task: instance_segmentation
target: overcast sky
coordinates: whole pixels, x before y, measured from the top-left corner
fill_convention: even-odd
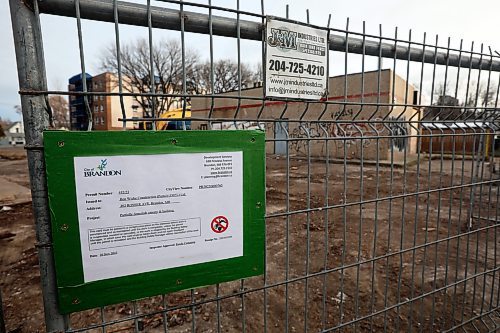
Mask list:
[[[422,41],[423,31],[427,32],[429,43],[435,39],[434,35],[439,34],[441,43],[445,43],[448,37],[452,37],[452,46],[458,47],[461,38],[469,50],[472,41],[490,46],[495,50],[500,50],[499,26],[500,0],[423,0],[415,1],[393,0],[308,1],[298,0],[267,0],[265,4],[265,14],[285,17],[286,4],[290,3],[290,18],[306,22],[306,8],[310,9],[310,23],[325,26],[328,19],[328,13],[332,14],[332,27],[345,29],[346,17],[350,17],[350,30],[361,32],[362,22],[366,21],[367,32],[378,35],[378,24],[382,24],[384,36],[394,36],[394,28],[398,26],[400,38],[408,39],[408,29],[412,29],[412,40]],[[65,90],[68,78],[80,71],[80,66],[76,25],[76,19],[42,15],[42,31],[49,89]],[[14,112],[14,105],[20,104],[15,56],[8,1],[2,0],[0,4],[0,90],[0,117],[16,120],[20,117]],[[99,58],[103,48],[114,43],[114,24],[83,21],[84,47],[87,73],[99,74]],[[236,58],[236,40],[227,38],[214,38],[214,58]],[[197,51],[202,59],[208,59],[209,38],[203,35],[186,34],[186,46]],[[261,59],[261,47],[259,42],[242,41],[242,60],[256,65]],[[120,35],[122,43],[142,37],[147,37],[147,29],[120,25]],[[260,0],[241,0],[240,9],[260,13]],[[155,40],[163,38],[179,39],[180,34],[176,32],[163,32],[155,29],[153,35]],[[330,64],[330,74],[343,74],[343,64],[333,58]],[[212,0],[212,5],[236,8],[236,1]],[[185,11],[207,11],[185,6]],[[173,5],[167,5],[153,0],[153,4],[178,8]],[[190,0],[193,2],[208,3],[208,1]],[[228,15],[214,11],[213,15]]]

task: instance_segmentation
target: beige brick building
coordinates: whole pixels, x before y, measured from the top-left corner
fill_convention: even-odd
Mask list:
[[[122,122],[117,119],[122,118],[122,110],[119,96],[100,96],[94,95],[91,105],[93,117],[93,128],[96,130],[118,130],[122,129]],[[108,92],[119,93],[118,80],[113,73],[106,72],[92,77],[92,92]],[[138,107],[138,104],[132,96],[123,96],[124,108],[127,118],[138,117],[142,117],[141,108]],[[132,129],[138,126],[132,122],[126,122],[126,129]],[[128,92],[125,88],[123,91]]]
[[[359,159],[363,153],[363,159],[371,159],[390,160],[391,150],[395,159],[402,158],[405,151],[409,154],[416,153],[418,138],[412,136],[418,133],[418,122],[422,116],[420,110],[412,105],[416,103],[418,92],[403,79],[389,70],[381,70],[380,75],[377,71],[354,74],[330,77],[328,103],[314,103],[274,101],[266,101],[264,105],[258,98],[262,98],[263,87],[242,90],[242,96],[252,96],[258,99],[242,99],[237,111],[237,99],[215,97],[212,118],[236,118],[236,122],[230,121],[212,123],[213,128],[229,129],[254,127],[258,125],[266,128],[266,137],[272,141],[267,146],[267,153],[285,154],[287,147],[287,141],[281,141],[282,138],[313,138],[309,142],[305,140],[291,140],[288,145],[289,153],[299,155],[325,156],[328,152],[329,158],[344,158]],[[192,98],[192,117],[208,117],[211,107],[211,98]],[[207,122],[193,121],[193,129],[207,129]],[[238,92],[229,92],[220,96],[236,96]],[[262,123],[258,124],[254,121],[260,113]],[[277,122],[264,121],[283,119]],[[334,139],[327,142],[326,137]],[[347,81],[347,90],[343,89]],[[383,138],[391,135],[395,138]],[[362,90],[362,80],[364,80],[364,87]],[[397,104],[411,104],[406,106]],[[384,118],[384,123],[379,122]]]

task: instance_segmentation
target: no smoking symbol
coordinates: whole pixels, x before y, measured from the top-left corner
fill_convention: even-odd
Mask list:
[[[229,223],[227,218],[223,216],[218,216],[214,218],[211,223],[211,229],[216,233],[222,233],[227,230]]]

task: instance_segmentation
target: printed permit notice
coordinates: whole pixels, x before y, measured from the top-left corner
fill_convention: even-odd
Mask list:
[[[80,237],[84,276],[84,281],[88,282],[177,267],[243,256],[243,163],[242,151],[230,152],[82,157],[75,157],[74,162]]]
[[[307,100],[318,100],[325,96],[328,86],[328,31],[304,25],[278,20],[271,18],[266,19],[266,37],[265,90],[265,97],[302,99]]]

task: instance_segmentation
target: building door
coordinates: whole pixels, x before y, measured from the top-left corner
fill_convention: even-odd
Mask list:
[[[274,137],[276,141],[274,141],[274,153],[280,155],[285,155],[287,151],[287,143],[286,138],[287,140],[288,126],[288,120],[283,120],[285,121],[275,122],[274,129]]]

